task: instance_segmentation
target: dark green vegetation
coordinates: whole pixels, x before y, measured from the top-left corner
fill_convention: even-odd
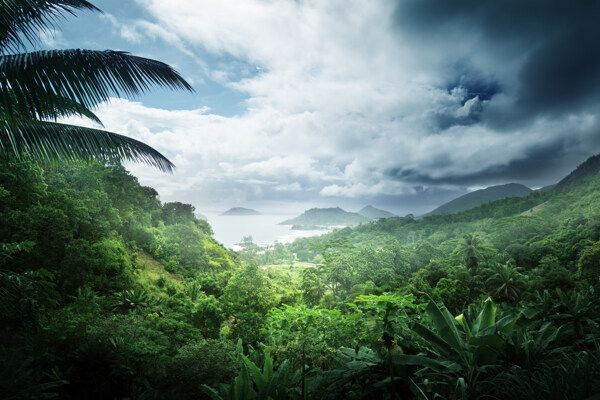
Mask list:
[[[72,164],[45,170],[31,160],[129,158],[135,151],[112,146],[118,138],[109,134],[99,148],[93,133],[49,124],[41,119],[74,114],[93,118],[88,109],[106,94],[95,84],[110,81],[111,67],[125,73],[125,86],[114,85],[130,95],[146,87],[144,82],[131,86],[127,59],[143,70],[147,62],[117,53],[95,54],[83,52],[92,72],[80,75],[78,69],[57,70],[55,61],[65,53],[5,54],[19,49],[56,16],[93,5],[77,0],[11,0],[0,3],[2,106],[0,185],[0,398],[7,399],[59,398],[64,399],[247,399],[542,398],[583,399],[600,392],[600,306],[598,302],[600,267],[600,179],[589,162],[556,189],[489,203],[462,213],[416,219],[409,217],[389,219],[336,231],[321,238],[305,239],[263,254],[250,246],[239,255],[225,249],[212,238],[211,226],[195,217],[192,205],[176,202],[161,204],[154,189],[142,186],[117,163]],[[43,87],[28,86],[32,69],[36,78],[57,74],[73,83],[69,96]],[[168,78],[156,69],[147,84]],[[284,262],[291,266],[260,268],[256,264]],[[149,154],[150,162],[168,169],[166,164]],[[77,59],[82,52],[73,51],[66,55]],[[52,67],[35,72],[42,64]]]
[[[98,104],[109,100],[110,96],[134,96],[146,92],[151,85],[175,89],[192,90],[191,86],[171,67],[161,62],[131,55],[121,51],[99,51],[75,49],[59,50],[29,51],[28,46],[39,46],[41,32],[51,32],[62,18],[80,10],[101,11],[85,0],[2,0],[0,4],[0,152],[5,156],[9,155],[16,159],[31,158],[48,164],[68,160],[98,160],[109,161],[132,160],[154,166],[164,171],[171,171],[174,165],[156,150],[141,142],[115,133],[73,125],[57,123],[57,119],[72,116],[84,117],[101,124],[92,111]]]
[[[260,215],[261,213],[255,210],[239,207],[234,207],[222,213],[221,214],[221,215],[226,216],[243,216],[256,215]]]
[[[600,154],[591,157],[587,159],[584,163],[580,164],[576,169],[563,179],[555,185],[555,189],[560,190],[566,188],[572,184],[575,184],[585,179],[592,178],[596,177],[600,168]]]
[[[408,217],[383,220],[357,227],[341,229],[320,238],[303,239],[263,254],[248,248],[238,255],[216,243],[207,222],[195,218],[193,206],[176,202],[161,204],[154,189],[142,186],[120,166],[73,165],[45,171],[31,162],[2,161],[0,172],[0,317],[3,323],[0,332],[0,397],[5,398],[148,398],[153,399],[240,398],[460,398],[586,398],[600,391],[600,305],[597,301],[600,271],[600,177],[576,181],[566,189],[501,200],[458,214],[415,219]],[[256,267],[256,263],[286,262],[288,266]]]
[[[531,189],[523,185],[512,183],[508,184],[489,187],[481,190],[477,190],[457,198],[440,206],[425,215],[450,214],[468,210],[468,209],[496,200],[512,197],[522,197],[532,193]]]
[[[199,382],[215,384],[237,373],[230,357],[234,347],[220,332],[227,318],[229,331],[249,341],[250,334],[258,335],[258,327],[235,322],[251,320],[257,312],[262,316],[273,304],[268,296],[259,297],[263,305],[246,296],[260,295],[259,286],[270,287],[254,269],[243,269],[237,256],[214,241],[209,224],[194,217],[192,205],[179,203],[161,203],[153,189],[142,186],[121,167],[74,165],[47,172],[28,162],[4,161],[0,168],[0,310],[2,322],[1,339],[0,398],[122,398],[139,396],[142,392],[160,393],[160,398],[185,398],[187,391],[197,389]],[[247,285],[247,294],[234,289],[248,276],[258,279]]]
[[[317,267],[298,270],[301,305],[271,312],[269,322],[287,320],[267,330],[275,353],[287,359],[300,357],[308,359],[309,394],[315,395],[325,388],[332,398],[584,398],[600,393],[599,375],[600,305],[595,299],[598,294],[600,273],[600,176],[588,160],[569,176],[581,177],[554,189],[491,202],[461,213],[430,216],[417,220],[411,216],[389,219],[338,230],[320,237],[302,239],[265,254],[241,253],[245,259],[272,262],[314,262]],[[313,322],[311,327],[294,322],[303,318]],[[289,337],[280,331],[288,329],[297,331]],[[286,353],[295,340],[298,344]],[[371,304],[369,311],[360,308]]]

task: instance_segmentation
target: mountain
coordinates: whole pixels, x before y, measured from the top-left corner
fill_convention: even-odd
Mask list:
[[[425,215],[451,214],[467,210],[492,201],[510,197],[522,197],[531,193],[532,189],[520,184],[512,183],[502,185],[492,186],[485,189],[479,190],[466,194],[442,205]]]
[[[586,161],[581,164],[574,170],[568,175],[555,185],[554,190],[561,190],[571,185],[584,179],[592,177],[597,176],[600,171],[600,154],[588,158]]]
[[[571,184],[560,190],[533,191],[526,196],[497,199],[458,213],[432,215],[416,218],[411,216],[384,219],[350,228],[331,232],[317,237],[299,239],[288,245],[289,252],[298,254],[299,261],[318,260],[320,245],[333,244],[337,239],[342,244],[350,244],[358,248],[385,248],[395,241],[401,246],[414,246],[418,244],[429,248],[421,264],[422,269],[435,257],[439,257],[440,251],[453,252],[455,244],[464,238],[465,233],[474,234],[487,239],[499,253],[505,252],[512,256],[517,267],[531,270],[535,265],[548,271],[540,276],[550,276],[556,265],[565,266],[565,276],[572,276],[580,264],[579,260],[585,252],[582,248],[598,241],[600,214],[600,173],[592,174],[585,179],[573,179]],[[545,264],[548,254],[557,254],[558,264]],[[581,176],[582,170],[572,172],[571,177]],[[586,171],[596,159],[592,160],[584,167]],[[407,259],[403,256],[397,259]]]
[[[261,215],[261,213],[255,210],[246,208],[238,207],[234,207],[220,214],[222,216],[244,216]]]
[[[306,211],[299,216],[282,222],[278,225],[295,225],[297,229],[303,226],[319,227],[326,226],[344,226],[355,225],[369,221],[369,219],[357,213],[348,212],[338,207],[334,208],[313,208]]]
[[[374,207],[370,205],[363,207],[360,211],[356,213],[372,220],[376,220],[382,218],[389,218],[397,216],[387,211],[382,210]]]

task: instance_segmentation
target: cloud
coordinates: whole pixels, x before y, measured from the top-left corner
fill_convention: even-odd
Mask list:
[[[277,185],[274,190],[281,191],[297,192],[302,190],[302,185],[298,182],[291,182],[293,183]]]
[[[600,55],[594,49],[600,39],[600,28],[597,20],[600,4],[596,2],[550,2],[539,0],[524,2],[516,0],[482,2],[474,0],[462,0],[456,2],[406,0],[398,3],[394,16],[397,34],[437,54],[434,59],[439,76],[451,81],[459,76],[475,74],[498,86],[511,100],[500,106],[489,116],[495,123],[504,124],[510,122],[535,119],[541,115],[552,117],[589,108],[596,110],[600,97],[600,76],[596,73],[600,67]]]
[[[64,37],[61,31],[54,29],[47,29],[40,32],[40,40],[44,47],[55,49],[58,48],[64,48],[69,46],[68,41]]]
[[[167,179],[134,165],[134,172],[169,198],[178,196],[196,204],[203,203],[288,200],[335,201],[342,199],[378,199],[387,204],[420,197],[431,201],[466,189],[515,180],[537,187],[555,181],[599,148],[600,57],[594,49],[600,37],[594,19],[598,15],[596,3],[561,4],[536,1],[483,2],[466,0],[458,2],[407,0],[401,2],[345,0],[326,1],[191,0],[135,0],[148,16],[147,20],[133,19],[126,24],[114,22],[123,37],[134,42],[147,38],[169,44],[194,57],[210,79],[245,96],[243,113],[229,117],[213,114],[202,104],[191,110],[163,110],[128,101],[115,101],[101,107],[99,114],[108,128],[136,137],[161,150],[179,165],[176,175]],[[198,54],[214,54],[212,61],[202,61]]]
[[[148,40],[155,41],[160,40],[176,48],[182,53],[196,60],[199,64],[203,64],[201,60],[191,50],[186,47],[180,37],[173,33],[158,25],[145,20],[139,20],[132,19],[124,21],[119,20],[113,15],[109,13],[104,13],[100,17],[109,22],[118,32],[120,36],[128,42],[136,44],[141,44]]]

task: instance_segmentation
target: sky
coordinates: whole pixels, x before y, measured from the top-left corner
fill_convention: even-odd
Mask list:
[[[100,105],[96,112],[108,130],[140,139],[161,152],[178,166],[173,176],[143,165],[126,164],[142,184],[156,188],[162,200],[192,203],[200,213],[240,206],[267,212],[339,206],[353,212],[369,204],[403,215],[424,213],[468,191],[515,181],[535,189],[557,182],[588,157],[600,152],[600,39],[600,1],[506,0],[307,0],[92,0],[104,13],[81,12],[60,22],[55,31],[44,34],[45,47],[125,50],[171,64],[195,88],[195,94],[157,89],[139,98],[117,99]]]

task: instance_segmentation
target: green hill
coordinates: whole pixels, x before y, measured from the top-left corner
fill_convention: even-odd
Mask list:
[[[384,381],[387,346],[381,339],[386,318],[391,333],[403,339],[404,360],[431,365],[457,365],[453,353],[439,352],[419,334],[452,331],[434,322],[441,309],[453,328],[461,331],[482,306],[492,318],[499,303],[498,327],[518,320],[518,331],[493,338],[500,348],[492,354],[498,368],[484,372],[486,380],[499,382],[510,371],[532,372],[514,363],[514,352],[500,351],[511,346],[523,354],[529,347],[522,337],[544,338],[548,355],[569,347],[563,358],[549,358],[549,365],[567,365],[578,376],[568,376],[572,398],[589,398],[574,385],[593,374],[589,382],[600,382],[597,358],[589,358],[586,365],[571,367],[572,356],[594,348],[600,322],[597,289],[600,248],[600,176],[591,174],[563,188],[492,201],[459,213],[434,215],[415,220],[412,216],[388,218],[336,230],[320,237],[305,238],[288,245],[278,243],[270,250],[250,246],[236,254],[215,242],[209,223],[195,218],[193,205],[177,202],[161,203],[155,190],[142,186],[120,166],[67,166],[45,171],[33,164],[5,161],[0,171],[0,314],[2,321],[0,352],[4,360],[2,398],[80,398],[89,393],[91,375],[102,391],[92,398],[134,398],[145,383],[155,391],[150,398],[181,399],[203,398],[197,382],[217,388],[259,375],[238,375],[240,368],[269,369],[271,354],[265,353],[266,368],[254,365],[253,347],[267,344],[281,363],[275,373],[295,371],[296,382],[272,381],[280,394],[290,386],[297,394],[299,369],[289,370],[305,347],[308,361],[348,362],[323,364],[327,388],[337,384],[341,367],[355,374],[357,364],[367,382]],[[307,210],[301,217],[310,222],[343,223],[367,218],[335,208]],[[513,380],[493,390],[494,398],[503,398]],[[426,388],[424,378],[410,369],[406,375]],[[452,388],[457,377],[450,371],[443,386]],[[240,343],[248,343],[249,357],[236,360],[243,348]],[[557,374],[549,373],[542,377],[544,386],[555,380]],[[60,372],[60,386],[44,386]],[[335,389],[333,398],[344,397],[345,389]],[[579,331],[573,328],[581,316],[586,318]],[[474,346],[471,359],[475,360],[480,347]],[[436,369],[427,377],[441,379]],[[444,398],[458,397],[445,390]],[[476,338],[488,340],[485,331]],[[353,361],[366,360],[364,368]],[[385,392],[368,398],[385,398]],[[422,302],[434,299],[425,309]]]
[[[363,207],[360,211],[357,212],[357,213],[371,220],[376,220],[382,218],[391,218],[397,216],[387,211],[376,208],[370,205]]]
[[[531,191],[527,196],[498,199],[457,213],[428,215],[418,219],[411,216],[385,219],[351,228],[338,229],[330,233],[317,237],[299,239],[289,245],[289,251],[298,254],[301,260],[310,260],[318,254],[319,243],[329,248],[342,239],[356,248],[381,248],[393,241],[410,248],[424,242],[449,252],[456,247],[456,243],[463,235],[475,232],[487,238],[499,252],[506,252],[516,260],[517,267],[532,268],[549,257],[574,272],[582,250],[600,238],[600,175],[592,173],[583,174],[579,167],[569,177],[580,176],[580,179],[568,179],[572,184],[562,186],[562,190]],[[584,168],[589,171],[590,163],[583,163]]]
[[[457,213],[498,199],[513,197],[522,197],[529,194],[533,191],[524,185],[512,183],[494,186],[472,192],[457,198],[440,206],[425,215],[433,215]]]
[[[600,171],[600,154],[588,158],[586,161],[581,164],[573,171],[559,182],[555,185],[554,190],[561,190],[584,179],[597,176]]]
[[[306,211],[304,213],[297,217],[283,221],[278,225],[295,225],[296,227],[303,226],[309,226],[313,227],[318,226],[324,227],[331,226],[350,226],[368,222],[369,219],[357,213],[348,212],[338,207],[334,208],[313,208]]]

